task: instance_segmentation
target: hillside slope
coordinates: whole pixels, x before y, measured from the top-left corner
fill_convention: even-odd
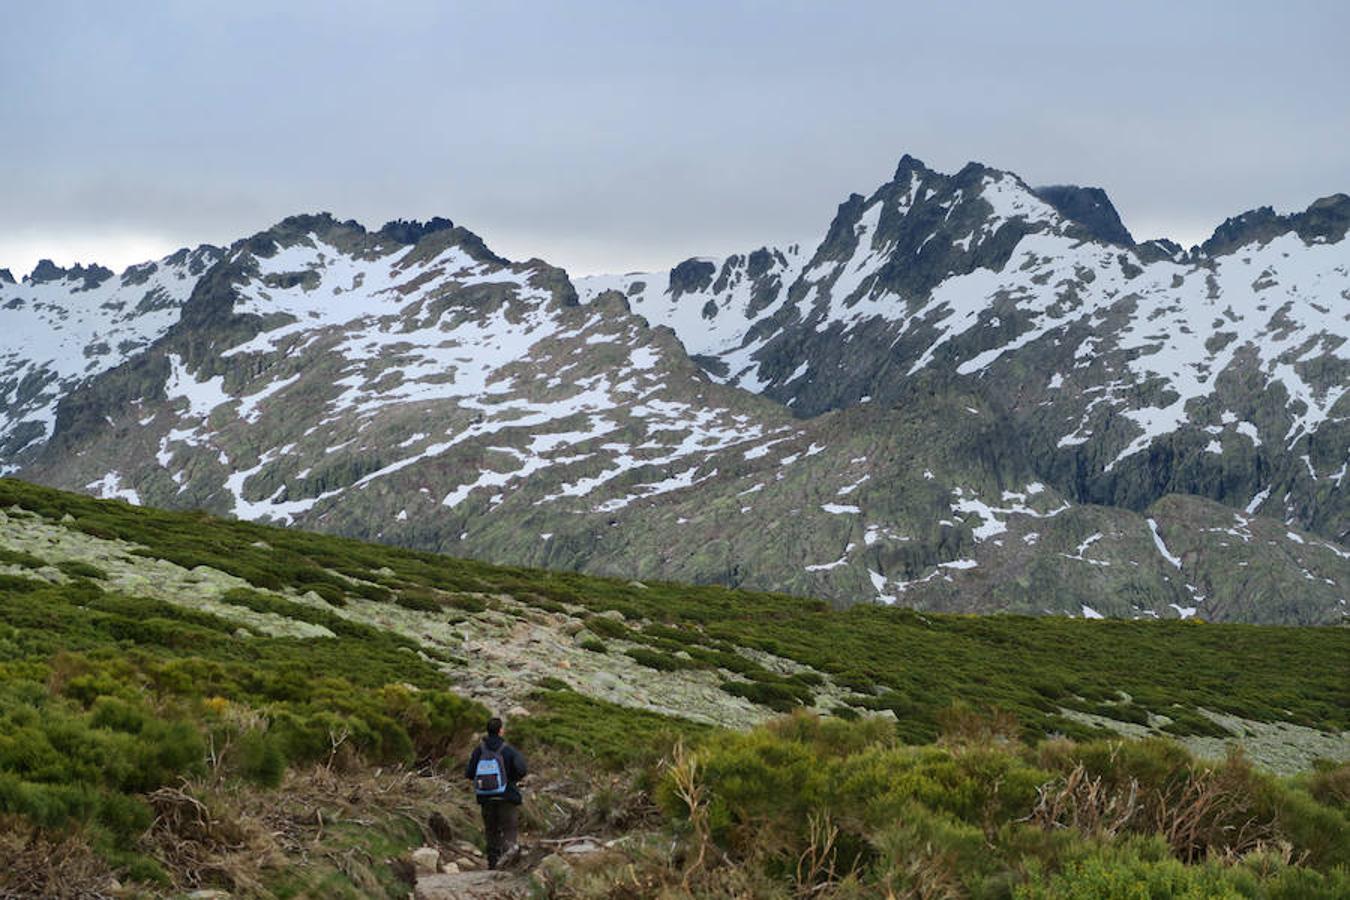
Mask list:
[[[856,896],[940,864],[946,883],[1027,887],[1088,865],[1163,867],[1157,878],[1295,880],[1308,896],[1337,896],[1344,846],[1344,760],[1350,758],[1350,633],[1344,629],[947,615],[863,605],[842,612],[803,598],[504,567],[193,513],[166,512],[0,479],[0,852],[0,893],[16,896],[87,894],[170,896],[219,887],[244,896],[397,897],[482,883],[476,811],[456,772],[488,709],[507,714],[513,739],[531,758],[525,873],[501,878],[515,890],[604,898],[622,886],[696,897],[735,882],[756,896]],[[805,868],[786,883],[780,865],[808,852],[807,819],[836,824],[840,870]],[[1102,795],[1119,833],[1100,833],[1047,798],[1078,804],[1078,784]],[[416,878],[410,853],[424,843],[467,872]],[[895,822],[937,829],[912,847],[891,830]],[[1284,861],[1258,856],[1264,839],[1292,847]],[[703,803],[728,824],[704,830]],[[1287,781],[1252,767],[1303,774]]]
[[[867,605],[836,612],[820,601],[670,583],[612,580],[541,570],[510,568],[297,531],[92,499],[7,479],[0,481],[0,543],[6,591],[24,591],[50,585],[135,597],[224,619],[252,635],[322,642],[343,634],[348,621],[362,634],[391,633],[464,694],[501,706],[520,701],[541,684],[561,682],[598,699],[711,724],[749,723],[802,704],[826,712],[891,711],[914,739],[932,739],[939,711],[953,701],[1005,707],[1036,733],[1084,733],[1066,715],[1072,711],[1105,713],[1126,693],[1125,722],[1146,721],[1177,735],[1227,733],[1196,715],[1201,709],[1334,732],[1347,730],[1347,630],[1336,628],[1294,629],[1185,622],[1089,622],[1059,617],[952,617]]]

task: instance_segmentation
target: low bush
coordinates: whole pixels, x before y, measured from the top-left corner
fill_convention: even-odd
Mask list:
[[[48,564],[39,557],[29,553],[0,547],[0,564],[17,566],[29,569],[39,569]]]
[[[82,578],[61,586],[35,581],[33,590],[0,592],[0,816],[16,816],[41,829],[84,828],[107,861],[127,873],[148,872],[155,867],[137,852],[138,839],[152,821],[145,797],[157,789],[206,772],[274,787],[290,767],[317,762],[365,760],[372,764],[441,764],[479,727],[487,712],[475,703],[439,689],[445,678],[439,669],[408,652],[410,641],[275,594],[251,589],[230,590],[222,598],[229,604],[326,626],[333,638],[236,638],[236,623],[185,607],[101,590],[95,582]]]
[[[815,700],[810,691],[800,685],[783,683],[747,682],[726,681],[720,685],[722,690],[734,696],[738,696],[780,712],[787,712],[802,706],[810,706]]]
[[[642,647],[637,647],[623,652],[641,665],[662,672],[668,672],[686,669],[698,668],[698,662]]]
[[[590,698],[574,691],[542,689],[531,697],[537,708],[531,716],[511,723],[512,741],[528,754],[533,749],[546,746],[563,753],[577,754],[614,770],[653,765],[670,751],[675,742],[698,740],[713,730],[709,726]]]
[[[1257,772],[1239,755],[1220,762],[1200,762],[1174,743],[1161,739],[1023,744],[997,715],[978,728],[966,723],[961,741],[921,748],[900,744],[883,720],[851,722],[798,713],[746,733],[714,733],[671,764],[655,795],[668,816],[719,847],[727,866],[752,868],[803,893],[816,893],[820,872],[849,873],[879,893],[898,896],[1015,896],[1031,898],[1259,896],[1343,897],[1348,886],[1345,815],[1311,796],[1302,780],[1283,780]],[[826,861],[804,870],[802,860]]]
[[[635,636],[633,631],[622,623],[605,616],[591,616],[585,620],[585,626],[601,638],[634,640]]]
[[[86,562],[74,560],[64,560],[56,563],[56,567],[65,574],[74,578],[107,579],[107,573],[102,569]]]
[[[585,638],[580,641],[579,646],[588,651],[598,653],[607,653],[608,649],[605,643],[597,638]]]

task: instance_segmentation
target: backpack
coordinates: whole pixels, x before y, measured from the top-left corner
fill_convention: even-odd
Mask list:
[[[476,767],[473,780],[476,794],[481,797],[496,797],[504,795],[508,788],[507,770],[505,760],[500,751],[490,749],[485,740],[480,748],[480,757]]]

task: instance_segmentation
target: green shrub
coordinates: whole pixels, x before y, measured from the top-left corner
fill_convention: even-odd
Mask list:
[[[345,591],[340,587],[327,583],[310,582],[299,584],[298,589],[301,593],[313,592],[331,605],[340,607],[346,604]]]
[[[26,552],[0,547],[0,564],[20,566],[29,569],[38,569],[45,566],[47,562],[36,556]]]
[[[1307,791],[1319,803],[1350,813],[1350,761],[1338,763],[1330,760],[1318,760],[1314,765],[1314,771],[1305,778]]]
[[[76,560],[64,560],[56,563],[56,567],[65,574],[74,578],[107,579],[107,573],[98,567],[91,564]]]
[[[796,685],[777,683],[751,682],[728,682],[721,683],[721,689],[728,693],[781,712],[788,712],[800,706],[810,706],[815,700],[808,690]]]
[[[16,576],[0,573],[0,594],[9,594],[26,593],[42,589],[47,586],[47,582],[42,580]]]
[[[539,680],[536,685],[540,690],[549,691],[557,691],[572,690],[571,686],[560,679],[553,677],[544,677]]]
[[[697,663],[673,655],[652,650],[642,647],[637,647],[623,652],[628,656],[643,666],[664,672],[695,668],[697,667]]]
[[[578,644],[581,648],[591,652],[600,653],[607,653],[608,649],[606,644],[597,638],[585,638]]]
[[[613,619],[603,616],[591,616],[585,620],[585,626],[597,635],[603,638],[635,640],[636,636],[633,631],[623,624]]]
[[[1024,900],[1096,900],[1103,897],[1140,898],[1168,897],[1183,900],[1219,897],[1305,898],[1311,900],[1341,898],[1350,894],[1350,877],[1343,869],[1325,873],[1291,865],[1274,855],[1254,853],[1232,867],[1213,862],[1187,866],[1174,859],[1143,858],[1131,843],[1119,848],[1103,847],[1070,864],[1051,878],[1019,886],[1015,895]]]
[[[616,770],[627,767],[652,765],[666,755],[677,740],[693,741],[712,731],[708,726],[591,698],[571,690],[541,691],[532,696],[539,708],[531,716],[511,723],[512,741],[528,753],[533,748],[548,746],[558,751],[581,756]]]
[[[392,595],[394,603],[402,607],[416,611],[435,613],[442,611],[442,604],[432,592],[424,590],[402,590]]]
[[[765,867],[766,873],[789,877],[819,839],[821,821],[835,830],[836,865],[868,873],[867,882],[896,895],[1069,897],[1238,896],[1334,896],[1346,886],[1344,818],[1289,783],[1253,771],[1240,757],[1204,765],[1164,740],[1095,742],[1080,747],[1061,741],[1036,753],[1005,739],[955,746],[904,747],[880,720],[849,722],[797,713],[748,732],[709,735],[696,752],[697,767],[673,767],[657,787],[656,800],[676,820],[689,816],[676,770],[696,773],[713,839],[736,864]],[[1066,765],[1081,766],[1103,781],[1092,795],[1104,802],[1118,786],[1137,803],[1135,815],[1117,837],[1037,817],[1038,803],[1064,783],[1053,776]],[[1210,862],[1234,855],[1225,849],[1236,838],[1252,849],[1236,867]],[[1202,842],[1170,832],[1171,842],[1155,828],[1175,819]],[[1186,786],[1203,783],[1213,789],[1200,806]],[[1288,848],[1282,854],[1261,851],[1262,841]],[[1313,869],[1287,864],[1290,857],[1307,860]],[[1118,765],[1107,776],[1106,762],[1113,756]]]
[[[1167,710],[1166,714],[1172,721],[1163,727],[1163,731],[1180,736],[1204,736],[1228,738],[1232,736],[1232,732],[1200,713],[1186,709],[1172,708]]]
[[[267,732],[258,730],[249,730],[240,735],[235,750],[238,756],[238,769],[243,776],[250,781],[261,786],[273,788],[280,784],[287,766],[287,757],[280,740]]]
[[[456,609],[469,613],[477,613],[485,611],[488,608],[486,603],[480,598],[463,594],[453,594],[448,599],[448,605]]]

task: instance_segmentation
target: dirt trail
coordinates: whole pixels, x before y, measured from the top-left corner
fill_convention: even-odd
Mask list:
[[[508,871],[475,870],[466,872],[421,875],[417,878],[414,894],[416,900],[511,900],[528,897],[530,882],[526,876]]]
[[[415,876],[414,900],[477,900],[481,898],[524,898],[537,894],[540,887],[554,886],[569,881],[577,872],[611,864],[626,857],[618,847],[626,838],[608,840],[587,835],[556,839],[523,840],[520,857],[505,869],[492,871],[483,868],[485,861],[477,850],[462,842],[456,842],[456,852],[438,858],[435,848],[422,848],[413,854],[416,863],[420,854],[426,854]]]

